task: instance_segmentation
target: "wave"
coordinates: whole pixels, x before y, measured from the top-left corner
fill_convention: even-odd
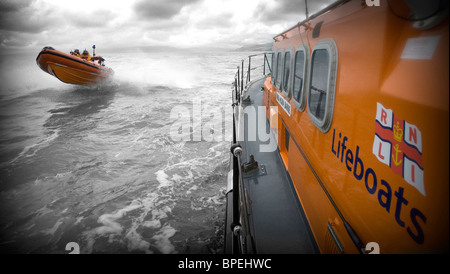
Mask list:
[[[22,75],[32,75],[21,83],[21,70],[14,68],[7,76],[14,80],[0,87],[0,106],[3,110],[1,123],[7,134],[4,143],[11,153],[3,164],[12,165],[11,170],[5,170],[5,181],[13,186],[4,192],[15,197],[5,202],[5,211],[10,213],[13,225],[4,230],[16,235],[12,239],[31,242],[21,249],[26,253],[38,246],[42,251],[58,252],[63,239],[72,238],[80,243],[82,253],[126,253],[177,253],[191,250],[198,251],[213,238],[224,210],[224,189],[229,158],[228,141],[200,142],[193,141],[177,142],[170,137],[170,129],[173,123],[170,119],[171,108],[176,105],[186,107],[192,114],[194,97],[202,98],[202,109],[208,110],[221,107],[229,102],[229,82],[234,72],[228,77],[227,62],[221,62],[220,58],[174,54],[163,55],[157,53],[117,54],[108,59],[107,65],[116,71],[112,81],[89,87],[66,85],[38,69],[33,58],[30,64],[34,67]],[[212,117],[205,114],[202,124],[207,130],[211,125]],[[12,145],[6,142],[17,141],[19,133],[23,136],[32,136]],[[35,213],[25,218],[19,218],[25,209]],[[45,237],[46,244],[36,241],[30,236]],[[20,181],[21,189],[15,181]],[[25,233],[14,234],[19,230]]]
[[[111,212],[100,215],[97,219],[99,226],[83,233],[87,253],[98,252],[99,248],[96,243],[103,238],[108,238],[110,242],[119,242],[127,247],[129,252],[160,253],[166,254],[180,252],[172,240],[180,230],[173,225],[182,226],[182,219],[188,216],[181,216],[174,218],[174,214],[180,214],[178,210],[188,210],[202,214],[206,210],[213,210],[224,203],[223,194],[212,187],[210,192],[206,192],[205,184],[216,183],[221,174],[216,174],[217,178],[211,178],[211,173],[215,173],[214,165],[211,161],[218,163],[222,166],[221,157],[217,152],[225,148],[221,145],[215,145],[206,151],[207,155],[203,157],[196,156],[190,159],[183,159],[180,150],[176,150],[173,145],[165,147],[172,151],[173,159],[178,159],[177,163],[170,163],[169,158],[165,167],[158,169],[154,172],[156,184],[148,189],[149,193],[140,198],[136,198],[128,204]],[[125,225],[130,220],[131,224]],[[146,183],[150,186],[150,182]]]
[[[42,149],[49,146],[51,143],[53,141],[59,137],[59,130],[55,129],[48,135],[44,137],[44,139],[39,140],[37,143],[24,147],[22,151],[14,158],[6,163],[2,163],[2,165],[6,165],[7,166],[15,164],[18,161],[24,158],[28,158],[36,155],[36,153],[40,151]]]
[[[150,254],[157,250],[161,253],[175,253],[175,247],[171,244],[170,239],[177,231],[167,223],[161,226],[161,221],[167,217],[167,213],[171,212],[171,207],[165,205],[165,199],[161,199],[157,193],[149,193],[143,198],[134,200],[128,205],[112,213],[103,214],[98,219],[98,223],[103,225],[83,233],[85,239],[87,243],[85,253],[92,253],[95,241],[101,237],[108,237],[112,240],[111,235],[123,235],[127,242],[127,247],[130,252],[137,250]],[[148,229],[157,230],[153,237],[145,240],[137,230],[142,226]],[[132,223],[124,233],[124,226],[119,221],[128,214],[133,214]]]

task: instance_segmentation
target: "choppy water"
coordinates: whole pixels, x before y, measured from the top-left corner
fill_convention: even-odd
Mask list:
[[[35,60],[39,49],[31,55],[6,56],[1,59],[0,108],[0,251],[27,253],[66,253],[66,243],[78,242],[82,253],[219,253],[223,242],[223,226],[225,210],[224,194],[229,161],[229,139],[224,129],[231,119],[224,114],[231,103],[230,89],[237,63],[248,54],[232,52],[170,51],[101,54],[107,59],[106,64],[117,72],[112,82],[94,87],[82,87],[63,84],[37,67]],[[219,109],[223,126],[222,140],[182,142],[171,138],[170,130],[177,121],[169,116],[175,106],[184,107],[192,116],[194,100],[201,101],[203,110]],[[202,118],[202,126],[211,126],[209,114]]]

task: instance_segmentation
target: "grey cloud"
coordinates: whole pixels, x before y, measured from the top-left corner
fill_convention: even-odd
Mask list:
[[[229,13],[223,13],[219,15],[209,16],[202,20],[198,22],[197,22],[195,26],[199,29],[208,29],[223,28],[227,28],[232,26],[233,20],[233,14]]]
[[[50,13],[52,13],[48,10],[38,10],[30,4],[34,1],[27,1],[23,0],[15,1],[4,1],[2,0],[0,6],[0,30],[20,32],[29,33],[38,33],[45,29],[51,22]]]
[[[96,10],[91,12],[82,14],[76,13],[71,13],[64,16],[69,21],[70,25],[75,27],[86,28],[91,28],[102,27],[106,26],[113,20],[115,16],[111,11],[105,10]]]
[[[0,13],[3,17],[4,15],[4,13],[12,12],[16,12],[22,9],[31,5],[31,3],[35,0],[1,0],[0,3]]]
[[[13,32],[9,31],[0,31],[0,49],[10,48],[11,49],[22,49],[28,47],[34,43],[38,38],[38,34],[22,33]]]
[[[183,7],[193,4],[201,0],[194,0],[190,1],[184,0],[161,0],[149,1],[141,0],[135,4],[134,9],[135,13],[141,18],[148,20],[171,19],[180,12]]]
[[[276,13],[282,15],[289,15],[294,14],[298,15],[304,13],[305,1],[300,0],[296,1],[288,0],[280,0],[276,2],[277,6],[275,10]]]
[[[285,22],[289,20],[287,19],[294,18],[299,20],[303,17],[305,17],[305,0],[299,0],[295,1],[291,0],[280,0],[276,2],[274,7],[265,3],[261,4],[256,8],[255,12],[254,17],[263,22],[271,22],[269,23],[278,22]]]
[[[275,2],[275,6],[270,6],[266,4],[260,4],[255,12],[255,17],[263,21],[272,22],[284,22],[292,20],[296,21],[300,21],[306,18],[306,9],[305,0],[279,0]],[[336,1],[334,0],[308,0],[307,4],[309,15],[313,14],[321,9],[325,6],[327,6]]]
[[[36,18],[29,17],[25,15],[17,15],[13,16],[2,16],[0,19],[0,30],[5,30],[21,32],[32,33],[36,33],[40,32],[44,30],[47,24],[45,21],[36,20]]]

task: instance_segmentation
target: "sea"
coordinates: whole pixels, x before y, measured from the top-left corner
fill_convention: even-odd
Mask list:
[[[66,84],[41,70],[36,64],[36,58],[41,48],[31,52],[1,55],[0,63],[0,253],[88,253],[207,254],[222,253],[225,215],[225,195],[230,161],[232,84],[237,68],[247,56],[256,52],[206,49],[183,49],[153,48],[106,51],[97,48],[97,53],[106,59],[105,65],[115,70],[114,78],[96,86],[79,86]]]

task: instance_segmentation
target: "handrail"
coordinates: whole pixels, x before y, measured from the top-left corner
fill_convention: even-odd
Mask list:
[[[270,74],[272,74],[272,69],[271,64],[268,59],[266,55],[273,54],[272,52],[266,52],[262,53],[254,54],[248,56],[248,60],[247,69],[244,76],[245,60],[242,58],[241,63],[237,68],[237,72],[235,74],[235,79],[233,85],[234,86],[233,93],[232,99],[233,97],[233,104],[239,104],[242,93],[244,89],[251,81],[252,77],[251,72],[260,68],[262,68],[262,75],[266,75],[266,66],[268,69]],[[263,65],[252,66],[252,58],[256,57],[263,56]],[[245,76],[245,87],[244,84],[244,78]]]
[[[244,187],[243,184],[243,176],[241,158],[242,153],[242,149],[239,144],[234,144],[231,149],[233,156],[233,213],[238,215],[233,215],[233,225],[232,223],[233,234],[237,242],[239,243],[240,251],[242,254],[246,254],[248,252],[247,247],[247,239],[243,240],[241,238],[242,236],[249,237],[251,243],[253,243],[253,237],[250,231],[248,216],[249,218],[249,211],[247,207]],[[240,225],[241,217],[244,222],[244,228]],[[250,246],[254,254],[255,248],[253,244]],[[239,204],[242,204],[242,213],[240,210]],[[237,247],[233,247],[234,252],[236,252],[238,248]]]
[[[246,74],[244,75],[245,59],[241,60],[241,64],[237,68],[234,78],[232,93],[233,121],[233,144],[231,148],[231,152],[233,156],[233,220],[231,228],[233,232],[232,249],[232,253],[247,253],[247,243],[249,239],[251,244],[250,248],[252,252],[255,252],[254,248],[255,248],[249,226],[248,214],[249,210],[245,201],[245,192],[243,182],[242,164],[240,158],[242,150],[237,139],[237,134],[236,107],[240,105],[243,91],[244,91],[244,78],[245,76],[245,88],[252,79],[251,72],[257,70],[258,68],[262,68],[262,75],[266,75],[266,64],[271,75],[272,71],[271,65],[267,57],[268,54],[274,54],[270,52],[264,52],[266,53],[253,54],[248,56],[248,61]],[[252,66],[252,58],[259,56],[263,56],[263,65]],[[241,226],[241,221],[244,221],[244,227]]]

